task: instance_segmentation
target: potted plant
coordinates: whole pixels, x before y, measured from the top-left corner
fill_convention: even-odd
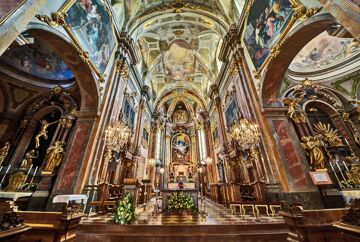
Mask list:
[[[134,200],[131,194],[127,192],[128,193],[125,193],[122,199],[116,209],[114,216],[111,221],[111,222],[125,225],[133,223],[135,219],[135,211]]]

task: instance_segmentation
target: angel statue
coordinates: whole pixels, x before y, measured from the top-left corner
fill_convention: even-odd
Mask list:
[[[47,173],[53,173],[53,172],[57,166],[61,163],[64,154],[63,143],[60,141],[55,141],[55,143],[47,149],[47,151],[44,162],[44,167],[42,170],[42,172]]]
[[[39,122],[42,124],[42,125],[39,133],[36,135],[35,140],[35,148],[39,148],[40,146],[40,138],[42,137],[46,140],[48,139],[47,132],[47,130],[49,126],[58,122],[58,120],[51,123],[49,123],[44,119]]]
[[[320,139],[312,136],[303,136],[302,139],[303,143],[301,143],[301,147],[305,150],[307,150],[306,154],[310,157],[310,163],[312,170],[316,170],[325,169],[325,157],[324,153],[321,148],[322,144]]]
[[[3,163],[8,154],[9,149],[10,147],[10,143],[7,141],[4,145],[4,146],[0,148],[0,165],[1,167]]]

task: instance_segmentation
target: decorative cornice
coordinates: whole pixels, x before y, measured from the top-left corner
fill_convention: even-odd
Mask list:
[[[130,35],[126,32],[121,32],[119,42],[120,49],[129,56],[129,57],[131,64],[135,65],[139,63],[139,58],[136,52],[136,47],[135,49],[134,41]]]

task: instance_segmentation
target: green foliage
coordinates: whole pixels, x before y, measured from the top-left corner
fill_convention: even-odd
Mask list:
[[[130,193],[125,193],[122,199],[116,209],[114,216],[111,221],[118,224],[131,224],[135,219],[135,211],[134,200]]]
[[[167,208],[168,212],[173,212],[182,213],[183,211],[196,212],[197,212],[197,208],[195,206],[193,197],[190,196],[182,192],[180,193],[173,193],[168,200],[167,204]]]

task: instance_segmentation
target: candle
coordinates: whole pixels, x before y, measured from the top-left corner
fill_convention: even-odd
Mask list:
[[[349,170],[345,162],[346,161],[342,161],[344,165],[346,170],[349,171]]]
[[[23,184],[25,184],[27,180],[29,174],[32,168],[33,164],[32,163],[26,175],[26,177]]]
[[[349,143],[347,139],[345,138],[344,138],[346,145],[349,146]]]
[[[11,166],[11,165],[10,163],[0,183],[0,188],[2,184]]]
[[[38,169],[38,166],[36,166],[36,167],[31,180],[30,183],[31,185]],[[30,185],[29,184],[29,186],[30,186]]]

